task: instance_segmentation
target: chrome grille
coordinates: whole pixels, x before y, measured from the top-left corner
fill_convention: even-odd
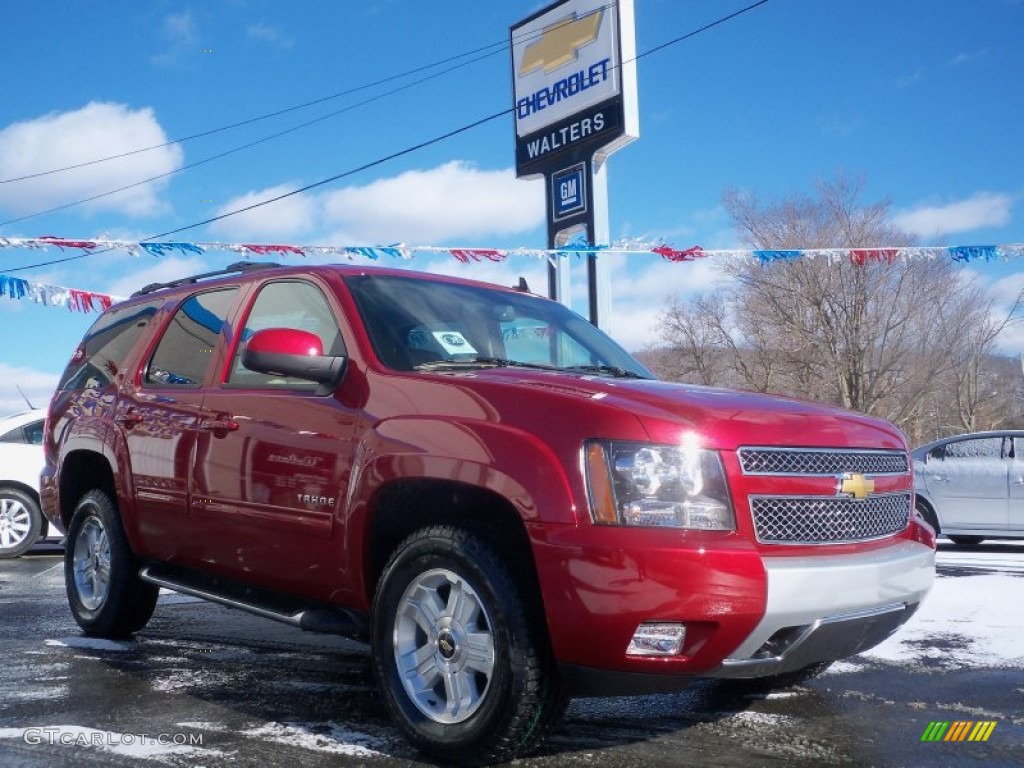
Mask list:
[[[777,448],[750,447],[739,449],[738,456],[744,475],[807,475],[822,476],[837,475],[848,472],[872,475],[885,474],[903,474],[908,472],[908,455],[901,451],[821,449]]]
[[[750,503],[756,537],[761,543],[776,544],[828,544],[863,541],[880,538],[902,531],[909,524],[911,493],[893,493],[873,496],[863,500],[839,497],[751,496]]]

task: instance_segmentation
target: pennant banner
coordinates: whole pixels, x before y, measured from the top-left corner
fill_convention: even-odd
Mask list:
[[[376,261],[386,258],[411,259],[415,253],[447,254],[466,265],[472,262],[502,262],[513,256],[545,259],[592,254],[656,255],[668,261],[678,263],[710,258],[743,258],[755,260],[763,264],[807,258],[825,258],[831,262],[846,261],[861,266],[871,263],[892,264],[899,260],[948,259],[959,263],[1016,259],[1024,256],[1024,244],[958,246],[892,247],[841,249],[710,250],[697,246],[678,250],[667,243],[628,240],[609,245],[590,245],[581,239],[575,240],[558,249],[505,249],[397,244],[386,246],[337,246],[274,244],[241,244],[210,242],[152,242],[97,239],[72,239],[45,236],[36,238],[0,238],[0,248],[39,248],[80,249],[91,254],[95,249],[123,251],[135,255],[146,254],[157,257],[179,253],[183,255],[201,255],[207,252],[228,251],[244,255],[316,256],[352,260],[358,258]]]
[[[122,298],[100,293],[39,283],[16,277],[0,274],[0,297],[22,300],[27,299],[42,306],[65,307],[70,311],[86,313],[94,311],[101,312]]]
[[[236,252],[248,259],[251,255],[312,256],[352,260],[357,258],[378,261],[383,258],[411,259],[415,253],[447,254],[464,264],[487,262],[503,262],[512,257],[527,257],[546,260],[594,254],[656,255],[669,262],[680,263],[712,258],[751,259],[763,264],[809,258],[823,258],[832,263],[848,261],[854,265],[883,264],[891,265],[898,261],[929,259],[947,259],[960,263],[1024,258],[1024,244],[926,247],[895,247],[840,249],[709,250],[697,246],[678,250],[665,243],[650,243],[634,239],[607,246],[595,246],[578,239],[559,249],[508,249],[395,245],[383,246],[300,246],[285,244],[242,244],[207,242],[152,242],[97,239],[67,239],[48,235],[36,238],[0,238],[0,248],[80,250],[86,254],[114,250],[136,255],[146,254],[155,257],[171,255],[202,255],[208,252]],[[122,298],[95,292],[38,283],[0,273],[0,296],[86,313],[105,309]]]

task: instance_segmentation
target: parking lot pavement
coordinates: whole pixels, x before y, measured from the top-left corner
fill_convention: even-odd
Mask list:
[[[38,549],[30,556],[0,563],[0,766],[115,766],[400,766],[424,764],[391,725],[373,684],[367,648],[339,638],[312,634],[172,593],[162,596],[152,623],[132,641],[115,642],[82,638],[66,607],[59,549]],[[912,624],[876,652],[834,666],[834,670],[803,686],[771,693],[736,690],[732,685],[703,681],[674,696],[576,700],[564,723],[535,756],[515,763],[522,766],[762,766],[766,765],[983,766],[1024,764],[1024,657],[1015,656],[1020,627],[1007,617],[1024,602],[998,607],[1017,588],[1024,599],[1024,548],[995,545],[965,553],[942,548],[936,588]],[[921,741],[932,723],[994,723],[986,742]],[[978,593],[967,621],[958,621],[973,585]]]

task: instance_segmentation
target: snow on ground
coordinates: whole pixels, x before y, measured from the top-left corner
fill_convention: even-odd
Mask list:
[[[941,538],[936,560],[939,566],[946,566],[971,569],[994,570],[1011,573],[1024,573],[1024,541],[988,541],[980,548],[956,548]]]
[[[51,639],[44,640],[46,645],[90,650],[113,651],[128,651],[133,649],[133,645],[128,641],[120,642],[100,638],[82,637],[63,637],[65,638]]]
[[[993,543],[988,549],[951,549],[941,541],[937,561],[940,571],[933,588],[915,615],[892,637],[863,656],[899,663],[919,663],[926,660],[949,668],[1024,668],[1024,576],[1024,543]],[[943,575],[947,567],[957,569],[957,575]]]
[[[336,723],[317,724],[307,723],[284,723],[270,722],[259,727],[240,732],[245,736],[272,741],[285,745],[291,745],[334,754],[363,757],[383,756],[382,749],[387,749],[388,740],[349,729]]]
[[[204,602],[201,598],[176,592],[162,587],[159,592],[159,601],[161,605],[169,605],[193,603],[200,603]]]

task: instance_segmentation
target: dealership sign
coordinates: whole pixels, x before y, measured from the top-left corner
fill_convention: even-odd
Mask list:
[[[638,127],[632,0],[561,0],[511,28],[511,39],[517,163],[519,177],[543,174],[571,153],[578,159],[602,151],[605,156],[638,137]]]
[[[546,178],[548,249],[608,245],[608,214],[605,163],[609,155],[639,137],[636,78],[633,0],[559,0],[511,28],[511,40],[517,176]],[[611,313],[607,269],[599,266],[595,253],[590,253],[587,260],[591,322],[602,327]],[[549,296],[569,304],[568,272],[560,260],[549,263]]]

